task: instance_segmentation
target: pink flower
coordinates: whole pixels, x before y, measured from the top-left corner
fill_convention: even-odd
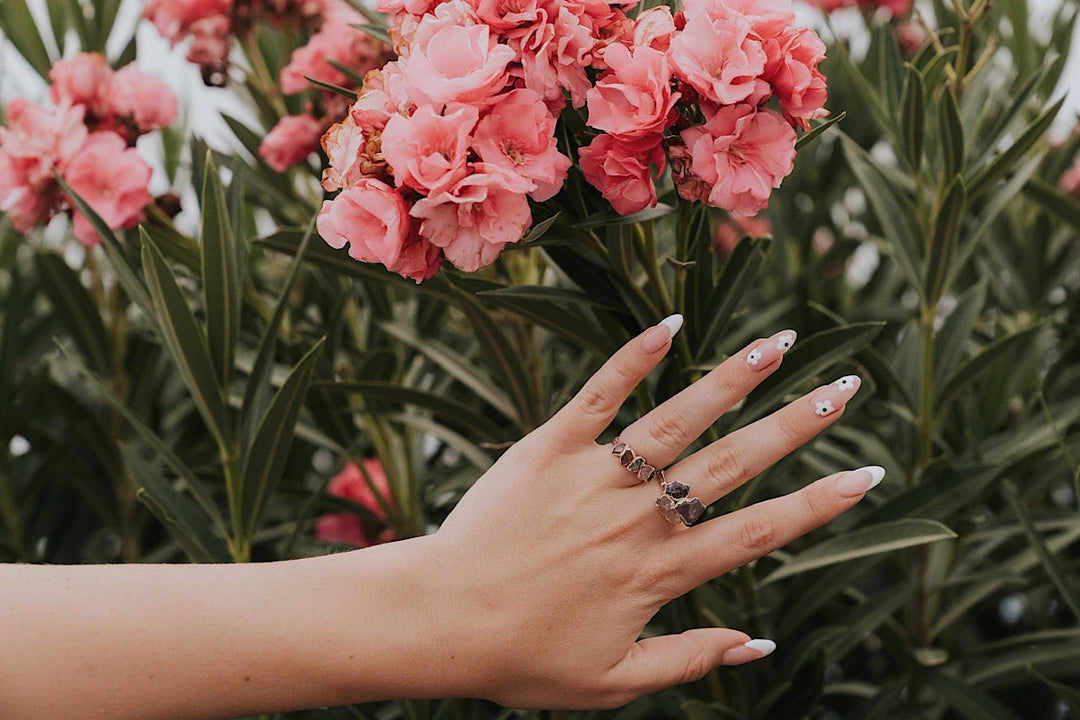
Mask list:
[[[44,224],[55,214],[59,204],[59,196],[55,188],[43,187],[35,188],[31,183],[27,172],[28,164],[21,159],[12,157],[5,147],[0,147],[0,212],[7,216],[17,232],[26,233],[39,224]]]
[[[596,41],[589,27],[563,4],[559,4],[553,21],[540,22],[507,32],[508,44],[520,59],[521,69],[514,68],[514,74],[519,73],[526,87],[539,93],[552,112],[557,112],[565,105],[564,90],[570,93],[572,107],[581,108],[591,84],[585,70],[592,62],[591,53]]]
[[[265,137],[260,145],[259,154],[271,168],[278,172],[283,172],[292,166],[303,162],[309,155],[317,150],[325,127],[325,122],[309,115],[284,116]]]
[[[796,17],[792,9],[791,0],[688,0],[683,3],[683,9],[692,22],[700,16],[721,17],[727,14],[732,14],[745,18],[750,22],[753,32],[763,39],[774,36],[791,26]]]
[[[395,114],[404,114],[410,104],[399,62],[388,62],[381,69],[369,71],[365,76],[363,85],[350,111],[352,121],[369,134],[374,130],[382,130],[391,116]]]
[[[397,114],[390,118],[382,134],[382,154],[391,168],[398,187],[409,187],[428,195],[443,192],[455,185],[468,173],[466,165],[471,132],[476,125],[479,115],[476,107],[455,104],[447,106],[441,114],[429,106],[421,106],[409,118]]]
[[[1063,174],[1059,180],[1059,188],[1066,193],[1076,198],[1080,198],[1080,159],[1077,159]],[[1,189],[0,191],[0,198],[4,197]]]
[[[680,94],[671,92],[671,73],[664,53],[649,47],[637,47],[633,53],[623,45],[609,45],[602,56],[611,70],[601,75],[596,84],[587,94],[588,125],[628,139],[661,132],[671,125],[677,117],[674,106]]]
[[[516,56],[512,49],[497,42],[486,25],[475,25],[468,27],[445,25],[436,29],[428,36],[418,31],[415,44],[407,59],[399,61],[409,96],[418,104],[425,103],[438,107],[451,102],[472,103],[487,102],[507,84],[506,66]]]
[[[669,52],[671,66],[677,76],[697,90],[705,98],[713,102],[728,105],[746,100],[753,95],[764,96],[768,94],[760,77],[764,70],[767,57],[760,38],[752,32],[750,21],[740,14],[727,12],[715,17],[696,17],[672,39]]]
[[[600,134],[589,145],[579,150],[580,165],[586,180],[600,191],[620,215],[628,215],[656,205],[657,201],[651,166],[658,168],[654,177],[659,177],[665,166],[664,153],[659,134],[634,140],[622,140],[609,134]]]
[[[100,118],[109,114],[112,103],[111,85],[114,73],[103,55],[98,53],[81,53],[69,60],[60,60],[54,63],[49,73],[49,77],[52,82],[50,93],[52,100],[58,105],[66,100],[69,104],[85,106],[88,112]]]
[[[181,39],[191,25],[200,20],[216,15],[225,16],[232,10],[232,0],[144,0],[144,16],[156,26],[161,34],[175,44]]]
[[[401,268],[412,270],[418,265],[415,248],[408,247],[416,242],[412,230],[412,224],[407,205],[401,194],[386,184],[371,178],[364,178],[355,185],[345,190],[333,200],[325,201],[317,220],[317,227],[322,237],[331,247],[342,248],[348,242],[350,257],[365,262],[380,262],[393,272],[401,272]],[[407,276],[419,281],[431,276],[411,272]],[[432,269],[428,264],[423,269],[424,274]]]
[[[824,117],[827,113],[823,106],[827,98],[826,80],[817,68],[818,64],[825,59],[825,45],[812,30],[789,28],[783,35],[766,43],[771,62],[764,73],[775,90],[781,110],[787,118],[795,121],[804,128],[808,128],[810,119]]]
[[[420,236],[443,250],[447,259],[462,271],[471,272],[493,263],[506,244],[519,241],[531,223],[531,212],[525,194],[533,185],[521,176],[494,165],[475,162],[468,173],[454,188],[420,200],[412,207],[411,214],[421,220]]]
[[[478,18],[493,29],[504,30],[531,24],[537,20],[540,12],[537,0],[476,0],[475,4]]]
[[[720,108],[708,118],[705,125],[688,128],[680,133],[692,157],[692,172],[712,187],[707,200],[711,205],[750,216],[767,206],[772,189],[777,188],[793,168],[796,134],[779,114],[767,109],[760,110],[746,104]]]
[[[533,182],[535,188],[530,194],[535,201],[542,202],[554,196],[562,186],[571,163],[570,159],[558,151],[555,139],[556,117],[550,113],[539,94],[532,90],[522,88],[502,95],[499,101],[479,123],[472,144],[485,163],[501,167]]]
[[[322,137],[322,147],[329,160],[328,166],[323,173],[322,186],[328,193],[353,186],[363,178],[363,152],[368,140],[367,135],[348,117],[344,123],[334,124]]]
[[[31,190],[36,191],[52,183],[54,168],[63,171],[69,161],[87,139],[87,131],[84,122],[85,111],[83,106],[72,106],[65,100],[52,110],[20,98],[15,98],[7,108],[8,128],[0,128],[0,145],[11,159],[20,164],[22,174]]]
[[[714,243],[716,249],[724,256],[729,255],[743,237],[760,238],[772,234],[772,225],[769,220],[758,217],[749,217],[736,213],[729,213],[727,219],[721,222],[716,229]]]
[[[383,527],[388,517],[384,506],[394,512],[396,508],[385,471],[378,458],[363,459],[363,470],[351,461],[347,461],[342,471],[331,480],[327,488],[329,494],[355,502],[370,512],[374,520],[362,517],[354,513],[336,513],[320,516],[316,521],[316,536],[323,541],[335,543],[350,543],[360,548],[394,540],[396,536],[392,528]]]
[[[311,37],[307,44],[294,51],[289,63],[281,70],[280,79],[282,91],[287,94],[303,92],[312,86],[305,76],[338,86],[347,86],[351,84],[347,76],[330,63],[333,62],[353,69],[360,74],[379,66],[387,59],[384,52],[384,46],[369,35],[351,26],[355,23],[361,23],[365,20],[358,12],[342,5],[334,5],[333,17],[327,17],[319,31]]]
[[[668,6],[662,5],[641,12],[635,19],[633,44],[637,47],[649,47],[665,52],[669,49],[671,39],[676,30],[671,10]]]
[[[68,164],[64,176],[74,192],[87,202],[111,229],[135,226],[151,199],[148,187],[152,170],[120,136],[111,132],[100,132],[90,135],[83,147],[74,155]],[[76,239],[88,246],[98,244],[101,240],[87,219],[77,211],[74,216],[74,231]]]
[[[177,97],[169,87],[154,77],[140,71],[133,65],[127,65],[114,75],[109,94],[108,103],[113,112],[131,119],[139,132],[144,133],[169,126],[177,117]]]

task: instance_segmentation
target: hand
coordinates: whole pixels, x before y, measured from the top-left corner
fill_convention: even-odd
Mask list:
[[[642,483],[612,455],[612,445],[597,443],[630,393],[663,358],[682,319],[675,315],[624,346],[592,377],[573,400],[544,425],[516,444],[473,486],[432,539],[439,567],[437,591],[445,597],[446,647],[457,670],[473,684],[458,691],[516,707],[583,708],[620,706],[643,694],[698,679],[715,666],[739,664],[771,652],[773,644],[724,627],[697,629],[675,636],[637,639],[646,624],[665,603],[709,580],[768,553],[846,511],[880,480],[885,471],[876,467],[828,476],[794,493],[689,527],[670,525],[657,510],[658,483]],[[666,470],[666,481],[683,483],[706,505],[721,498],[835,422],[861,383],[850,375],[813,393],[677,462]],[[706,428],[778,368],[796,333],[787,330],[743,349],[689,388],[622,430],[619,438],[658,468],[668,467]]]

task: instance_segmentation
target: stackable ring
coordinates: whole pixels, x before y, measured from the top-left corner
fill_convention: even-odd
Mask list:
[[[663,471],[648,463],[645,458],[636,454],[627,444],[616,437],[613,441],[613,448],[611,453],[616,456],[623,467],[630,472],[635,473],[638,479],[643,482],[647,482],[656,477],[662,484],[664,480]]]
[[[664,492],[657,499],[655,503],[660,513],[670,524],[675,525],[681,522],[686,526],[690,526],[705,513],[705,505],[696,497],[688,497],[690,490],[689,485],[676,481],[661,481],[661,485]]]

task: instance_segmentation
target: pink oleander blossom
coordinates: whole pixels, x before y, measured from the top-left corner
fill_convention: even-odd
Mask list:
[[[260,145],[259,154],[268,165],[277,172],[283,172],[292,166],[302,162],[318,149],[325,127],[325,121],[308,115],[284,116],[264,138]]]
[[[421,221],[420,236],[443,250],[447,260],[468,273],[491,264],[507,244],[517,242],[524,234],[531,222],[531,212],[525,194],[532,189],[532,184],[520,176],[495,165],[474,163],[468,174],[454,187],[447,191],[418,200],[410,212]]]
[[[664,4],[641,12],[635,20],[634,27],[633,46],[638,47],[648,47],[665,52],[669,49],[671,39],[676,31],[671,9]]]
[[[120,136],[111,132],[98,132],[91,135],[80,150],[69,161],[64,175],[72,190],[84,200],[111,229],[133,227],[140,219],[144,209],[151,201],[148,185],[153,171]],[[82,243],[89,246],[100,243],[101,239],[85,217],[79,212],[74,213],[74,235]]]
[[[178,113],[178,104],[176,95],[165,83],[129,64],[116,72],[112,79],[109,95],[109,106],[113,113],[130,119],[138,133],[146,133],[170,126],[175,120]]]
[[[716,17],[696,16],[672,39],[668,54],[671,66],[676,76],[696,89],[707,101],[727,105],[746,101],[757,102],[752,96],[767,96],[766,85],[761,77],[768,59],[761,39],[754,33],[748,19],[735,13],[725,13]]]
[[[542,202],[554,196],[562,186],[572,163],[570,159],[558,151],[555,136],[556,119],[548,110],[540,95],[532,90],[522,88],[504,94],[479,123],[474,136],[473,145],[482,160],[487,164],[499,166],[532,182],[535,187],[529,194],[535,201]]]
[[[366,518],[354,513],[335,513],[323,515],[316,519],[315,534],[321,540],[333,543],[347,543],[361,548],[397,539],[393,529],[385,526],[388,519],[385,507],[394,512],[396,507],[383,466],[376,458],[363,459],[363,470],[351,461],[347,461],[342,471],[331,480],[327,487],[327,492],[332,495],[353,501],[370,512],[373,517]]]
[[[328,158],[328,165],[322,175],[322,188],[328,192],[332,192],[353,186],[364,177],[364,165],[367,159],[363,154],[369,136],[348,117],[345,122],[334,124],[323,136],[321,141],[323,149]]]
[[[790,125],[778,114],[770,110],[742,104],[722,107],[715,111],[703,126],[692,127],[682,131],[681,136],[690,152],[692,172],[711,187],[708,198],[709,204],[751,217],[767,205],[771,193],[793,169],[796,135]]]
[[[609,134],[600,134],[587,146],[579,150],[580,165],[586,180],[600,191],[620,215],[628,215],[658,204],[653,178],[662,174],[665,164],[660,135],[625,141]],[[654,176],[652,170],[653,166],[657,169]]]
[[[409,117],[395,115],[390,118],[382,134],[382,155],[391,168],[398,187],[409,187],[426,195],[443,192],[457,184],[467,173],[467,160],[471,134],[479,118],[478,110],[470,105],[452,104],[438,112],[430,106],[421,106]]]
[[[632,52],[624,46],[616,44],[608,47],[602,55],[610,70],[601,75],[594,87],[587,92],[588,125],[627,139],[640,137],[661,132],[670,126],[677,117],[674,108],[680,94],[671,92],[671,73],[665,53],[648,47],[638,47]]]
[[[49,72],[51,98],[56,105],[66,102],[72,105],[83,105],[91,115],[103,118],[110,114],[113,108],[113,82],[114,72],[107,62],[104,55],[97,53],[80,53],[73,58],[55,62]]]
[[[813,31],[803,28],[790,28],[781,35],[767,42],[766,46],[771,60],[765,71],[765,75],[774,89],[781,109],[785,116],[805,129],[809,129],[809,120],[827,116],[824,104],[827,98],[826,80],[816,66],[825,59],[825,45]]]
[[[7,107],[7,117],[8,127],[0,129],[0,146],[13,161],[18,163],[29,187],[35,192],[53,182],[54,169],[63,171],[72,157],[83,145],[88,135],[84,122],[85,110],[83,106],[73,106],[64,100],[56,108],[47,108],[17,97]]]
[[[718,224],[714,237],[714,247],[722,256],[729,256],[743,237],[758,239],[770,235],[772,231],[772,225],[770,221],[761,217],[749,217],[736,213],[729,213],[727,218]]]
[[[437,107],[451,102],[470,103],[485,103],[505,87],[508,79],[506,68],[515,55],[514,51],[505,45],[497,43],[487,26],[477,25],[466,27],[447,25],[435,29],[428,37],[421,38],[418,32],[417,42],[407,59],[399,61],[409,96],[418,104],[429,104]]]

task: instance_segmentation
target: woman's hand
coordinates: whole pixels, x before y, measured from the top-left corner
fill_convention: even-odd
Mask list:
[[[438,568],[436,585],[443,597],[446,657],[474,684],[458,690],[516,707],[580,708],[618,706],[646,693],[700,678],[712,668],[754,660],[773,650],[770,640],[755,640],[735,629],[705,628],[678,635],[637,640],[644,626],[665,603],[703,583],[766,554],[846,511],[880,480],[884,471],[875,467],[829,476],[792,493],[690,527],[670,525],[657,509],[658,481],[645,483],[622,466],[611,445],[598,443],[624,401],[664,356],[682,321],[677,315],[640,335],[616,353],[555,417],[511,448],[469,491],[431,541]],[[619,432],[620,439],[657,469],[665,468],[667,483],[684,483],[705,505],[720,499],[835,422],[861,384],[856,376],[845,377],[675,463],[680,455],[706,428],[778,368],[796,333],[787,331],[749,345],[692,386]]]

